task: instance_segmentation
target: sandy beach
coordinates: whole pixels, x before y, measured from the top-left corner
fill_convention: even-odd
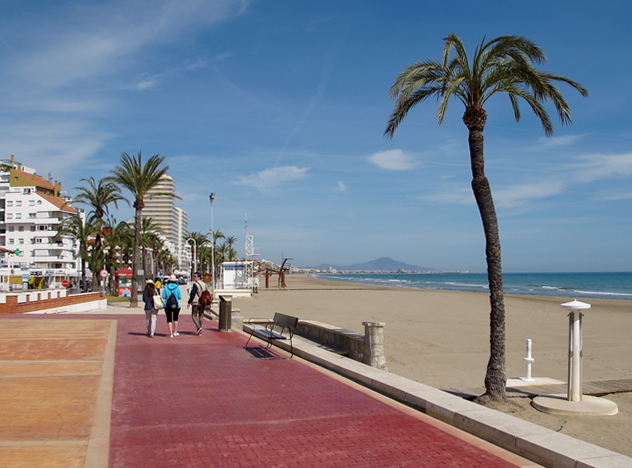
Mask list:
[[[275,312],[282,312],[307,320],[314,320],[360,332],[364,332],[363,321],[385,321],[385,350],[389,372],[441,389],[482,387],[489,351],[489,301],[487,293],[475,293],[378,287],[318,279],[303,275],[288,275],[286,289],[263,288],[252,298],[236,298],[232,301],[245,318],[258,317],[272,317]],[[571,297],[506,296],[506,366],[508,379],[526,376],[526,339],[533,340],[533,377],[547,377],[567,382],[568,322],[567,313],[559,304],[575,299]],[[632,378],[632,301],[593,299],[584,301],[592,304],[592,308],[586,312],[583,323],[583,381],[590,381]],[[542,413],[531,407],[529,398],[511,398],[502,410],[521,418],[632,457],[632,392],[605,396],[619,406],[619,414],[612,416],[561,416]]]

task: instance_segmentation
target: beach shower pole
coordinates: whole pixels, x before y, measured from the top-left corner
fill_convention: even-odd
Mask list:
[[[569,349],[568,372],[568,387],[567,398],[569,402],[582,401],[582,371],[581,367],[582,351],[582,320],[583,314],[579,311],[591,308],[591,304],[581,302],[576,300],[560,305],[565,309],[570,311],[569,316]]]
[[[536,409],[550,414],[573,415],[601,415],[614,415],[618,413],[618,408],[617,404],[604,398],[587,395],[582,395],[582,371],[581,367],[582,351],[582,315],[581,311],[591,308],[590,304],[580,302],[575,300],[560,305],[563,309],[569,310],[569,343],[568,366],[568,389],[567,400],[555,395],[541,395],[534,398],[532,404]]]

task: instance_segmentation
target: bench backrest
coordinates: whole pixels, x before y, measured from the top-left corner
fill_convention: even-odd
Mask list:
[[[299,318],[280,313],[275,313],[273,319],[278,325],[282,326],[287,327],[293,330],[298,324]]]

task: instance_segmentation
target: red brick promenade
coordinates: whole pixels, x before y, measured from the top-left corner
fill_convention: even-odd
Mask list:
[[[510,467],[535,465],[446,426],[402,406],[297,359],[260,359],[244,348],[246,337],[239,332],[219,333],[215,322],[207,322],[203,336],[195,336],[190,316],[181,314],[181,335],[171,339],[165,333],[164,315],[159,316],[158,335],[151,340],[144,334],[144,315],[4,316],[0,321],[0,356],[1,384],[0,417],[16,423],[0,430],[0,466],[45,466],[133,468],[190,467],[416,467]],[[37,407],[46,417],[35,414],[20,412],[5,392],[20,391],[20,386],[36,386],[28,393],[39,401]],[[37,458],[37,453],[58,457],[66,464],[48,465]],[[51,397],[49,379],[66,379]],[[80,366],[96,366],[95,362],[103,362],[99,383],[94,371]],[[53,371],[31,370],[17,369],[47,363]],[[50,430],[32,432],[33,426],[50,425]],[[113,386],[107,374],[110,360],[113,365]],[[20,423],[22,415],[36,420],[29,425]],[[106,444],[109,427],[109,451],[99,445]],[[107,417],[111,401],[111,422]],[[77,371],[68,368],[72,363]]]

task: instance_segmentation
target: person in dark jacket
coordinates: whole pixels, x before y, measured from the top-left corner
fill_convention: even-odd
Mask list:
[[[146,317],[147,335],[153,339],[156,328],[158,310],[155,306],[154,301],[154,297],[157,293],[153,281],[147,280],[145,289],[143,292],[144,309]]]
[[[202,335],[203,330],[204,310],[204,306],[199,305],[199,300],[202,293],[207,288],[203,281],[200,272],[195,272],[193,275],[193,284],[188,302],[187,307],[192,306],[192,318],[197,330],[196,335]]]

